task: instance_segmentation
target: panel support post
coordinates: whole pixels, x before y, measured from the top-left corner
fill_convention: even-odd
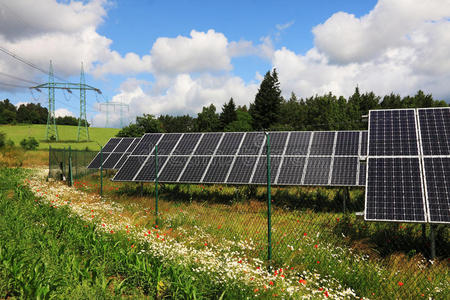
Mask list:
[[[268,224],[268,262],[270,263],[272,256],[271,234],[271,176],[270,155],[270,135],[267,131],[265,134],[266,135],[267,147],[267,202]]]
[[[159,146],[155,145],[155,212],[156,218],[155,222],[157,226],[158,224],[158,197],[159,199],[158,190],[158,175],[159,171],[158,160],[158,147]]]
[[[104,196],[103,195],[103,148],[104,147],[100,146],[100,158],[101,162],[100,167],[100,197]]]
[[[350,203],[350,196],[349,187],[346,186],[344,189],[344,192],[345,194],[343,198],[343,211],[344,215],[345,215],[347,211],[346,204],[347,199]]]
[[[144,183],[142,182],[140,182],[140,188],[139,193],[140,197],[143,197],[144,191]]]
[[[428,243],[427,242],[426,233],[426,224],[424,223],[421,224],[422,230],[422,239],[424,244]]]
[[[72,172],[73,174],[72,163],[72,157],[71,146],[69,146],[69,174],[68,178],[69,182],[69,186],[72,186],[73,180],[73,176]]]
[[[434,260],[436,256],[435,238],[435,228],[434,224],[430,224],[430,230],[431,254],[431,260]]]
[[[48,169],[49,169],[48,176],[46,181],[49,181],[49,179],[51,175],[51,159],[52,149],[50,144],[49,146],[49,157],[48,164],[49,162]]]

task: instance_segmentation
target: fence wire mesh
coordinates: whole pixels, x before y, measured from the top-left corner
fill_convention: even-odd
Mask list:
[[[295,274],[301,286],[314,282],[322,297],[327,297],[329,292],[320,290],[323,285],[340,290],[351,289],[359,299],[446,299],[450,293],[450,233],[449,226],[409,223],[365,222],[363,218],[364,202],[364,188],[360,187],[274,186],[272,190],[271,229],[268,225],[267,186],[245,185],[159,184],[158,216],[155,215],[155,184],[118,183],[105,180],[105,196],[128,207],[140,226],[158,226],[160,231],[188,244],[195,249],[210,243],[220,245],[236,255],[236,260],[255,261],[272,270],[274,276],[283,276],[288,273]],[[74,167],[74,176],[85,176],[85,182],[97,182],[100,177],[85,168],[97,153],[93,152],[72,151]],[[50,154],[51,168],[55,174],[66,174],[68,151],[52,149]],[[431,259],[431,230],[435,236],[436,259]],[[270,229],[271,235],[272,260],[268,260],[268,235]]]
[[[73,150],[69,148],[58,149],[49,147],[49,173],[48,177],[53,179],[64,180],[70,177],[69,170],[70,172],[69,163],[71,158],[71,164],[72,178],[75,179],[83,177],[96,172],[98,170],[88,169],[87,168],[88,165],[96,155],[98,152],[87,150]]]

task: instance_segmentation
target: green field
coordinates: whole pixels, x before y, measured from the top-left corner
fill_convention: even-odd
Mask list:
[[[77,126],[61,125],[58,126],[59,142],[53,142],[49,143],[45,140],[46,128],[46,124],[20,124],[16,125],[0,125],[0,131],[6,134],[8,139],[12,139],[17,147],[21,140],[28,137],[35,137],[39,142],[39,149],[48,149],[49,145],[56,148],[61,148],[70,146],[74,149],[84,149],[87,147],[92,150],[95,150],[99,148],[98,144],[103,145],[112,137],[118,133],[119,129],[113,128],[89,128],[89,131],[91,142],[77,142]]]

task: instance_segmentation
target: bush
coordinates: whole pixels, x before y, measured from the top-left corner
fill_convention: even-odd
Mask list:
[[[6,146],[11,148],[12,147],[16,146],[15,145],[14,141],[12,139],[8,139],[6,142]]]
[[[25,150],[35,150],[39,146],[39,142],[33,137],[29,137],[28,139],[23,139],[20,143],[21,147]]]
[[[0,148],[3,148],[6,144],[5,142],[6,138],[6,134],[2,132],[0,132]]]

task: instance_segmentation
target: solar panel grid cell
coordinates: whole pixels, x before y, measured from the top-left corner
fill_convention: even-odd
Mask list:
[[[100,153],[100,151],[88,166],[87,168],[90,169],[97,169],[101,167],[102,161],[105,162],[108,158],[110,154],[111,153]]]
[[[108,157],[108,158],[104,160],[103,165],[103,169],[113,169],[114,167],[120,159],[122,157],[123,153],[111,153]]]
[[[424,157],[424,162],[428,207],[430,222],[443,223],[450,223],[450,157]]]
[[[244,133],[225,133],[225,134],[222,141],[217,150],[216,155],[235,155],[238,149],[244,135]]]
[[[114,149],[118,144],[121,140],[121,138],[112,138],[106,143],[103,148],[103,152],[108,153],[108,152],[112,152]]]
[[[191,155],[195,147],[202,135],[203,134],[197,133],[193,133],[195,134],[184,134],[180,141],[179,142],[173,153],[175,155]]]
[[[315,132],[313,138],[311,146],[310,155],[332,155],[333,151],[335,135],[335,132]]]
[[[184,168],[189,158],[188,156],[171,156],[165,164],[163,169],[161,169],[159,176],[159,181],[164,182],[176,182],[181,172]]]
[[[305,157],[299,157],[285,156],[280,171],[278,178],[277,184],[286,185],[300,185],[301,183],[303,171],[305,163]]]
[[[258,155],[265,138],[265,136],[263,132],[249,132],[246,134],[240,149],[239,150],[238,155]]]
[[[304,185],[327,185],[329,177],[331,162],[331,157],[309,157],[308,159],[306,172],[303,182]]]
[[[122,153],[126,152],[128,148],[134,140],[134,138],[122,138],[121,140],[115,148],[113,152],[116,153]]]
[[[254,175],[252,179],[252,183],[257,184],[263,184],[267,183],[267,157],[261,156],[259,159],[257,167]],[[281,157],[271,157],[270,161],[271,163],[271,173],[270,171],[271,178],[272,185],[275,181],[275,177],[277,173],[278,169],[280,165]]]
[[[436,108],[432,109],[418,109],[421,138],[423,151],[423,155],[450,155],[450,108]]]
[[[147,160],[142,168],[139,172],[134,180],[136,181],[143,182],[150,182],[155,180],[156,176],[156,157],[152,154]],[[160,169],[163,164],[164,164],[167,159],[167,156],[159,156],[158,154],[158,165]]]
[[[206,173],[203,179],[203,182],[208,183],[218,183],[225,182],[226,177],[228,173],[228,171],[233,161],[234,157],[232,156],[215,156],[212,160]]]
[[[181,134],[164,134],[160,141],[158,143],[158,155],[169,155],[172,151],[174,147],[177,143],[181,136]]]
[[[310,143],[311,133],[312,132],[291,132],[291,133],[285,154],[288,155],[307,155],[308,148]]]
[[[133,181],[133,179],[140,168],[144,162],[145,162],[146,158],[145,156],[129,156],[125,163],[124,164],[116,174],[114,178],[112,179],[115,181]]]
[[[179,180],[179,182],[194,182],[192,183],[200,182],[200,180],[205,172],[209,162],[212,158],[211,156],[192,156],[185,169]]]
[[[238,183],[242,184],[249,183],[252,174],[253,168],[257,160],[257,156],[239,156],[235,158],[235,162],[227,179],[227,183]]]
[[[334,160],[331,181],[331,185],[349,186],[356,185],[356,179],[358,159],[357,157],[335,157]]]
[[[335,152],[335,155],[358,155],[359,143],[359,138],[360,132],[337,132],[337,140]]]
[[[132,155],[149,155],[152,150],[161,137],[162,134],[156,133],[152,133],[154,134],[146,134],[144,135],[136,146],[132,153]]]
[[[194,153],[196,155],[212,155],[217,147],[222,135],[222,133],[205,133],[199,143]]]

